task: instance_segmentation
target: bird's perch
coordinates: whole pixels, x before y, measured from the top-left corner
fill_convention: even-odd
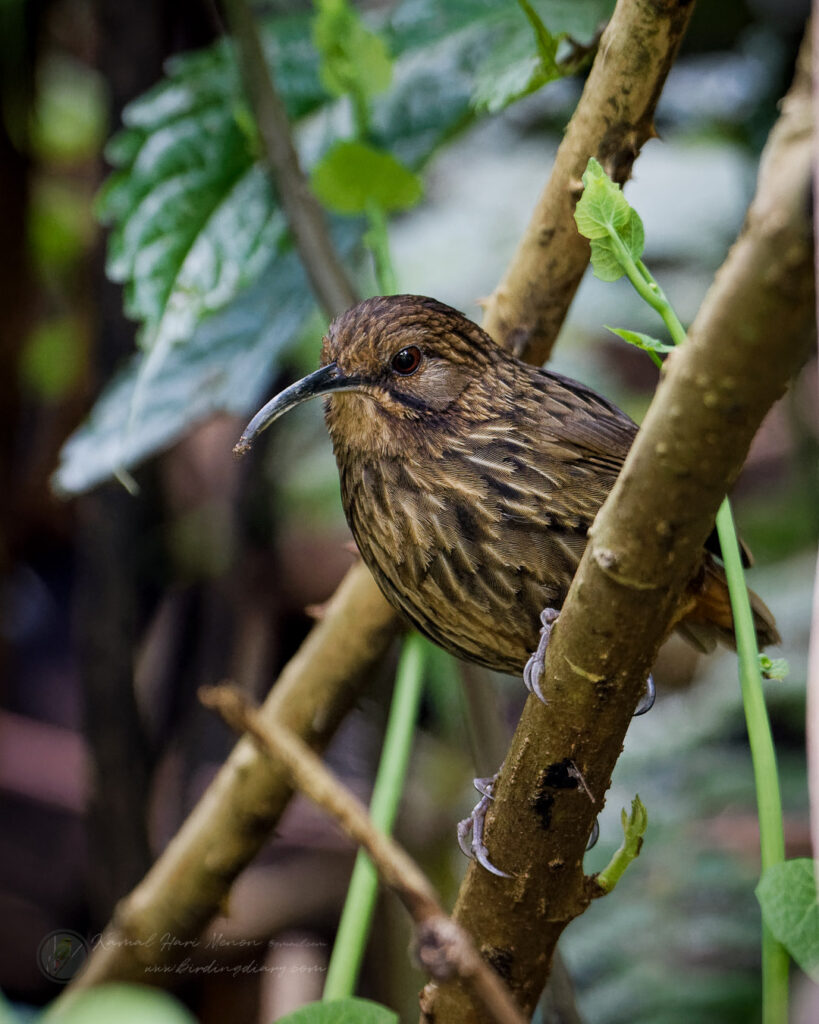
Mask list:
[[[501,776],[486,838],[493,862],[516,876],[502,881],[472,864],[461,889],[454,917],[476,937],[485,956],[496,965],[524,1008],[531,1011],[539,998],[559,934],[599,894],[594,881],[583,874],[583,855],[647,673],[666,634],[677,603],[725,493],[739,473],[753,437],[764,416],[806,358],[811,343],[814,308],[813,249],[809,224],[812,128],[809,63],[803,54],[795,81],[763,155],[757,190],[742,232],[712,286],[689,333],[689,342],[669,356],[661,384],[613,491],[602,508],[548,648],[543,686],[548,708],[529,698]],[[487,1020],[463,990],[428,988],[423,1006],[435,1024]],[[591,802],[585,788],[571,781],[579,771],[597,802]]]

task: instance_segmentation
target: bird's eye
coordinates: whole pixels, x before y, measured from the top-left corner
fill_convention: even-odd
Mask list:
[[[415,372],[420,364],[422,355],[420,349],[415,346],[412,346],[399,350],[392,359],[391,364],[393,370],[402,375],[407,376]]]

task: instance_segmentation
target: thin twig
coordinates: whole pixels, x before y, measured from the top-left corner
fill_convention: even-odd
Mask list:
[[[303,265],[317,299],[329,317],[336,316],[356,303],[358,299],[331,238],[322,208],[308,186],[293,142],[286,110],[276,89],[272,72],[266,61],[255,20],[246,0],[223,0],[226,17],[237,46],[240,65],[248,96],[260,134],[266,158]]]
[[[479,955],[467,933],[446,915],[431,884],[412,859],[396,842],[376,828],[363,804],[338,781],[309,747],[293,733],[275,721],[263,721],[236,686],[223,685],[199,690],[199,697],[204,705],[217,711],[235,731],[248,733],[265,753],[286,766],[295,787],[328,813],[351,839],[365,849],[386,885],[395,892],[415,922],[418,958],[427,971],[440,983],[459,979],[477,997],[497,1024],[522,1024],[526,1021],[499,976]]]

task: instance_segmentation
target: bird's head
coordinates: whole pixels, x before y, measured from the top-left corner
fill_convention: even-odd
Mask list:
[[[328,396],[327,419],[333,439],[354,447],[374,447],[383,451],[404,435],[405,429],[421,421],[432,423],[451,410],[468,390],[484,390],[487,375],[501,352],[481,329],[457,311],[433,299],[419,296],[401,295],[368,299],[333,320],[322,343],[321,368],[289,387],[271,400],[251,421],[234,450],[244,453],[258,434],[280,416],[308,398]]]

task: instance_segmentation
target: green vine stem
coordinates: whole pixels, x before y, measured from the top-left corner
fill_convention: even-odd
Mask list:
[[[365,243],[372,254],[378,290],[381,295],[392,295],[398,292],[397,279],[390,253],[386,214],[382,207],[375,202],[371,201],[367,205],[367,213],[369,228],[364,238]]]
[[[740,681],[754,771],[759,821],[762,871],[785,860],[785,852],[781,799],[775,751],[763,693],[758,651],[752,613],[745,584],[740,551],[729,502],[726,498],[719,509],[716,522],[731,598],[736,638]],[[786,1024],[788,1013],[788,981],[789,959],[787,952],[762,921],[763,1024]]]
[[[371,800],[370,813],[373,823],[387,835],[391,833],[402,794],[418,716],[427,653],[426,643],[419,634],[412,634],[405,640],[396,676],[395,688],[386,729],[383,749]],[[377,872],[366,854],[359,852],[357,857],[331,957],[323,994],[324,1001],[349,997],[354,993],[373,916],[378,885]]]

